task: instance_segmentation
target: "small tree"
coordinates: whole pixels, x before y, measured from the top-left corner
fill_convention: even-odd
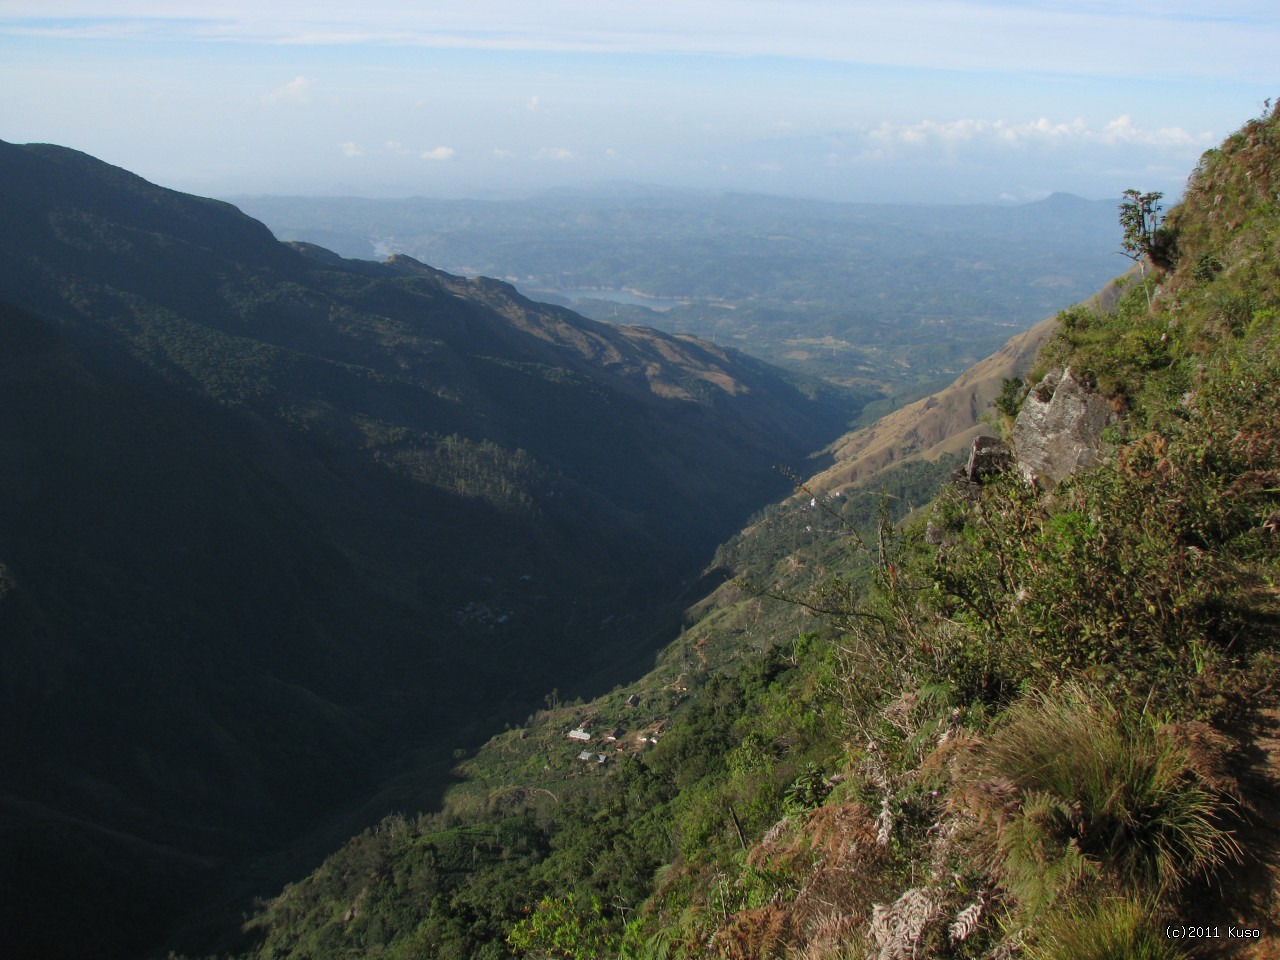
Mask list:
[[[1011,378],[1003,378],[1001,392],[992,403],[1003,416],[1015,420],[1028,391],[1024,389],[1024,381],[1016,376]]]
[[[1139,264],[1141,277],[1145,280],[1145,266],[1148,259],[1158,266],[1169,267],[1176,258],[1176,238],[1161,226],[1162,220],[1159,202],[1164,195],[1160,192],[1149,192],[1144,194],[1134,189],[1124,190],[1124,199],[1119,208],[1119,219],[1124,232],[1121,253]],[[1144,286],[1149,309],[1151,305],[1151,289]]]
[[[1164,194],[1160,192],[1141,193],[1134,189],[1126,189],[1124,193],[1125,200],[1119,205],[1119,220],[1124,233],[1121,253],[1138,263],[1145,278],[1145,260],[1152,255],[1158,230],[1162,222],[1160,202]]]

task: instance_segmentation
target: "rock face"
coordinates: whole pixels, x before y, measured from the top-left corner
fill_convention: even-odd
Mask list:
[[[1006,442],[994,437],[982,435],[973,439],[966,464],[954,470],[949,479],[949,483],[964,491],[971,499],[976,499],[980,487],[987,478],[998,475],[1006,471],[1012,463],[1012,457]]]
[[[998,476],[1010,468],[1013,459],[1006,443],[998,438],[983,435],[974,437],[966,464],[956,469],[949,478],[949,484],[969,501],[976,502],[979,497],[983,483],[990,478]],[[936,518],[931,518],[926,525],[925,536],[926,542],[939,546],[948,539],[946,529],[936,522]]]
[[[963,453],[988,427],[982,423],[982,415],[1002,392],[1004,380],[1015,376],[1025,378],[1043,344],[1056,333],[1058,321],[1056,315],[1011,338],[999,351],[965,371],[948,387],[927,398],[920,399],[840,438],[826,449],[836,461],[829,468],[808,479],[806,485],[811,491],[821,493],[858,486],[873,486],[880,474],[908,461],[934,461],[943,456]],[[1099,312],[1111,312],[1118,300],[1124,285],[1113,280],[1083,305]],[[1136,265],[1130,273],[1137,275]]]
[[[1102,431],[1114,414],[1110,402],[1081,383],[1068,368],[1050,373],[1030,391],[1016,420],[1011,437],[1016,452],[1019,472],[1029,481],[1052,486],[1079,469],[1092,465],[1099,459]]]
[[[998,438],[987,436],[979,436],[974,438],[969,457],[964,471],[966,481],[973,483],[980,483],[987,477],[1000,474],[1008,467],[1011,458],[1007,446]]]

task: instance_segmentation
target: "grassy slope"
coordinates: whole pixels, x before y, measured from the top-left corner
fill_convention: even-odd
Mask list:
[[[953,536],[937,553],[906,542],[881,570],[877,589],[856,601],[840,646],[857,654],[838,701],[854,732],[844,782],[812,813],[787,819],[747,853],[737,876],[739,908],[714,925],[710,940],[725,956],[981,956],[995,949],[1034,957],[1272,955],[1278,930],[1274,906],[1274,762],[1268,730],[1276,657],[1280,546],[1271,530],[1278,501],[1280,451],[1269,413],[1279,399],[1276,160],[1280,153],[1280,112],[1255,121],[1206,156],[1168,225],[1179,241],[1178,259],[1105,310],[1095,304],[1067,313],[1038,358],[1041,369],[1066,363],[1128,411],[1108,461],[1049,496],[998,482],[975,504],[956,498],[939,506]],[[1216,924],[1219,941],[1170,940],[1163,923]],[[856,870],[862,890],[831,896],[830,874]],[[751,905],[761,869],[775,877],[766,906]],[[1260,932],[1264,942],[1228,937],[1227,923]]]

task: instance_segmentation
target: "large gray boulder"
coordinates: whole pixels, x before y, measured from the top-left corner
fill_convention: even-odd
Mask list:
[[[1067,368],[1047,375],[1028,394],[1016,420],[1011,435],[1019,471],[1028,481],[1047,486],[1055,485],[1077,470],[1095,464],[1100,456],[1102,431],[1114,415],[1111,402],[1085,386]]]

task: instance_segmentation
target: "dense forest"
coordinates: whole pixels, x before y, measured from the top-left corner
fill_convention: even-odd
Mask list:
[[[929,495],[946,465],[904,467],[880,500],[855,489],[798,496],[761,516],[720,557],[741,579],[692,612],[684,633],[647,677],[596,700],[565,703],[551,693],[542,708],[457,765],[460,781],[437,812],[396,815],[349,841],[318,869],[260,906],[235,954],[247,958],[805,958],[1150,958],[1271,956],[1280,928],[1276,866],[1280,607],[1280,432],[1280,110],[1269,109],[1200,160],[1181,203],[1136,235],[1141,270],[1126,275],[1116,306],[1067,309],[1025,381],[1010,379],[990,417],[993,432],[1026,439],[1033,410],[1071,382],[1106,413],[1096,454],[1056,477],[1032,468],[1016,448],[1004,468],[963,475]]]

